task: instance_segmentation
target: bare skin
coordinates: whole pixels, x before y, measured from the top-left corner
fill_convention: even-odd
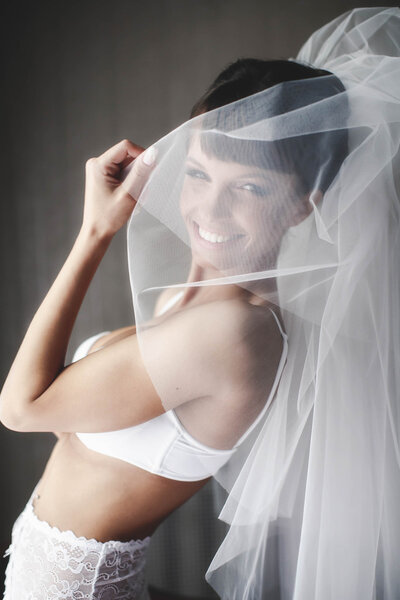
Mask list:
[[[77,535],[102,541],[140,539],[152,534],[162,520],[201,488],[209,478],[193,482],[182,482],[155,475],[125,462],[89,450],[77,438],[75,431],[107,431],[135,425],[166,412],[142,363],[133,328],[124,328],[106,336],[92,350],[93,355],[65,367],[65,356],[72,328],[90,282],[115,232],[127,222],[135,202],[133,197],[120,188],[119,171],[144,150],[125,140],[96,159],[88,161],[83,225],[73,248],[58,276],[31,322],[1,392],[1,421],[10,428],[19,431],[61,431],[37,490],[39,496],[34,505],[37,517],[62,530],[71,530]],[[173,393],[174,406],[187,416],[196,409],[196,402],[206,401],[209,406],[203,417],[196,420],[202,430],[202,442],[218,448],[210,435],[218,439],[220,431],[211,431],[210,423],[220,423],[233,439],[223,441],[230,448],[250,424],[261,408],[260,399],[272,385],[282,349],[282,340],[274,318],[258,302],[257,297],[234,286],[220,286],[216,291],[211,288],[197,293],[188,289],[171,319],[162,316],[160,327],[149,331],[159,345],[162,368],[172,382],[179,381],[179,393]],[[139,160],[132,172],[138,190],[149,174],[146,165]],[[260,369],[253,379],[262,385],[259,391],[242,386],[243,374],[254,373],[254,369]],[[200,356],[203,367],[201,376],[195,381],[187,377],[186,364],[196,367]],[[204,280],[201,270],[209,267],[194,262],[190,279]],[[252,335],[251,347],[257,348],[256,361],[240,343]],[[227,347],[237,349],[227,362],[224,353]],[[213,343],[210,348],[207,326],[213,333]]]
[[[37,489],[38,496],[33,503],[36,516],[61,530],[72,530],[76,535],[96,539],[103,542],[110,540],[127,541],[131,539],[142,539],[153,534],[158,525],[172,512],[204,486],[210,478],[192,482],[178,481],[153,474],[126,462],[100,454],[89,449],[79,440],[75,433],[56,433],[59,438],[53,450]],[[135,327],[125,327],[103,336],[94,343],[89,351],[91,353],[130,335],[135,335]]]
[[[123,541],[134,539],[142,539],[153,534],[159,524],[171,513],[196,493],[209,481],[210,477],[197,481],[190,482],[174,480],[150,473],[136,466],[114,458],[100,454],[87,448],[73,432],[56,434],[59,438],[53,450],[37,489],[38,496],[33,503],[36,516],[61,530],[71,530],[78,536],[83,536],[104,542],[112,539]],[[135,334],[135,327],[125,327],[103,336],[94,343],[89,351],[91,353],[114,343],[118,340]],[[281,337],[272,319],[269,323],[271,329],[269,339],[276,344],[276,357],[279,361],[281,349]],[[171,291],[164,291],[157,305],[157,312],[171,295]],[[243,304],[243,310],[247,311],[249,306],[247,302]],[[272,364],[271,378],[277,366]],[[247,406],[242,406],[244,416],[247,412]],[[256,297],[246,297],[254,303]],[[226,429],[226,420],[221,424]],[[175,307],[169,313],[179,310]]]

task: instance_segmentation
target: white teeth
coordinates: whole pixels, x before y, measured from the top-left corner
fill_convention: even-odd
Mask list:
[[[225,236],[214,233],[209,232],[199,227],[198,232],[199,230],[199,235],[204,239],[210,242],[215,243],[220,243],[228,241],[234,238],[236,236]]]

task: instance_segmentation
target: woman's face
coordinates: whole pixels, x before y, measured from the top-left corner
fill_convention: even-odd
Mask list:
[[[190,237],[193,259],[201,266],[235,274],[263,270],[274,267],[281,239],[288,227],[295,224],[300,203],[304,201],[299,192],[299,181],[296,175],[233,162],[227,162],[206,154],[202,150],[197,132],[191,139],[185,167],[185,173],[180,204],[182,215]]]

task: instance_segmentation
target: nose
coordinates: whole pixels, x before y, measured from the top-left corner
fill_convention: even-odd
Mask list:
[[[229,219],[232,209],[232,199],[229,190],[225,187],[208,186],[210,187],[204,192],[204,196],[202,197],[201,206],[204,211],[204,215],[208,222],[209,221],[214,219],[216,220]]]

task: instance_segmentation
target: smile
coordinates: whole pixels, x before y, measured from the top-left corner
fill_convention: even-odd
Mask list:
[[[232,241],[244,236],[241,234],[225,235],[222,233],[217,233],[213,231],[208,231],[207,229],[203,229],[195,220],[193,224],[199,240],[203,240],[208,244],[212,245],[225,244]]]
[[[218,249],[224,249],[231,248],[232,244],[237,244],[238,240],[247,237],[243,234],[238,234],[226,235],[221,232],[212,232],[201,227],[197,222],[193,220],[192,225],[195,240],[200,247],[217,250]]]
[[[199,235],[204,239],[210,242],[215,243],[221,243],[226,242],[236,237],[235,235],[231,236],[226,236],[221,234],[213,233],[203,229],[199,226],[198,229]]]

